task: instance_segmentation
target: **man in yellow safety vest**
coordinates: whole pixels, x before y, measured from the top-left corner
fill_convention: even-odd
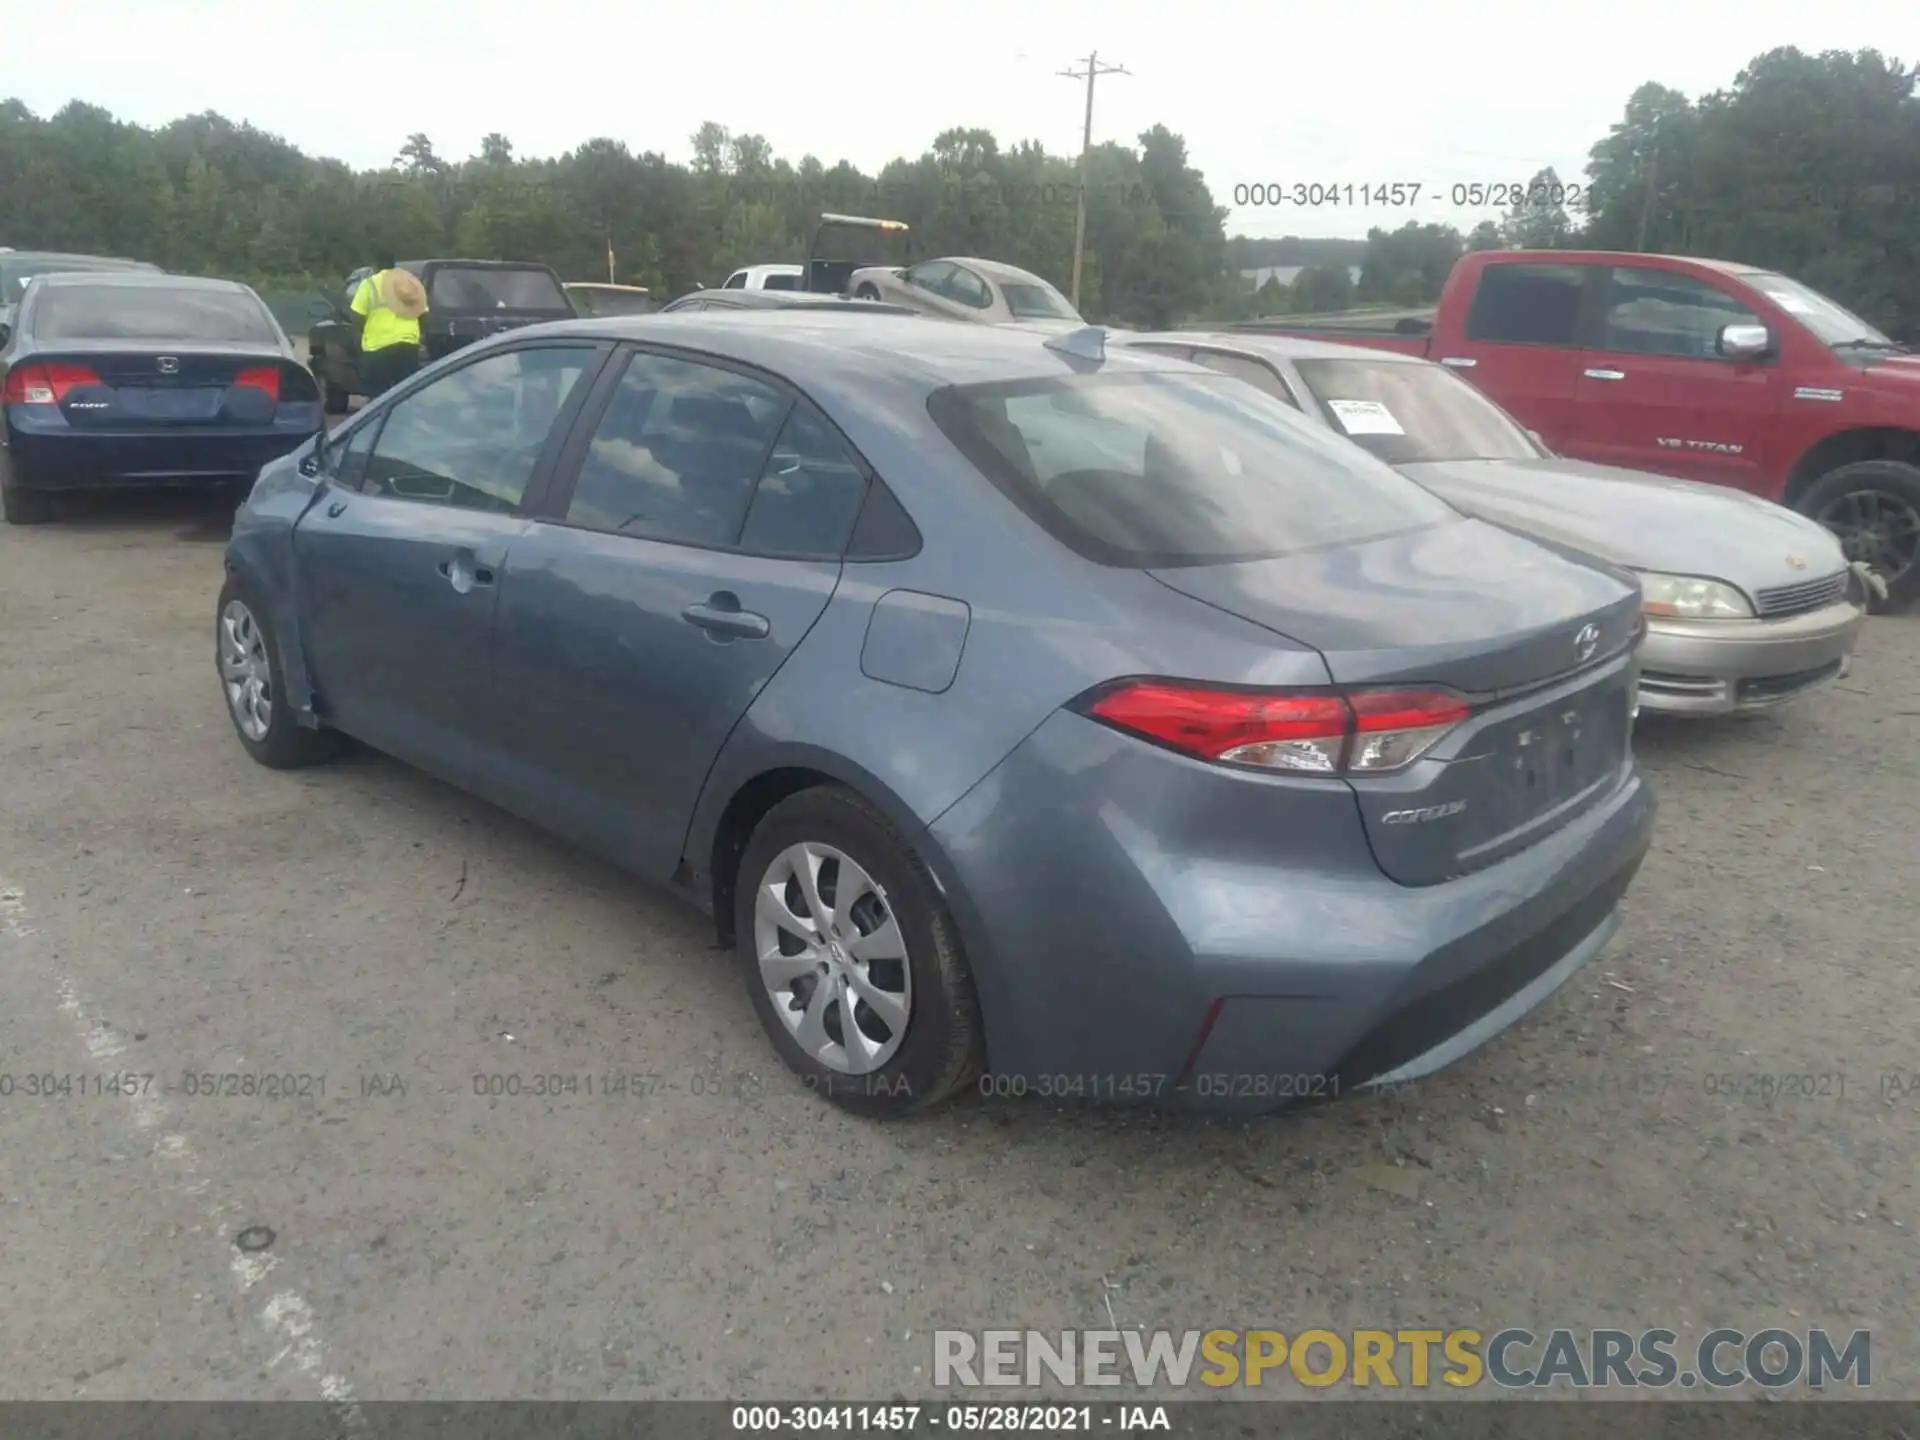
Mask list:
[[[360,368],[361,390],[371,400],[415,373],[421,362],[421,338],[420,319],[428,310],[425,288],[413,273],[399,268],[391,256],[384,256],[376,270],[360,283],[351,302],[350,311],[359,319],[361,362]]]

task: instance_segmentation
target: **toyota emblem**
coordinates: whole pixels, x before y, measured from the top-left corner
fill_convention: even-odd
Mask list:
[[[1588,623],[1573,637],[1577,663],[1584,663],[1592,657],[1598,646],[1600,639],[1600,631],[1596,625]]]
[[[1805,558],[1797,554],[1788,554],[1785,558],[1788,565],[1796,571],[1805,570],[1807,563]]]
[[[167,356],[160,356],[156,362],[158,371],[163,374],[176,374],[179,369],[179,361],[177,357]]]

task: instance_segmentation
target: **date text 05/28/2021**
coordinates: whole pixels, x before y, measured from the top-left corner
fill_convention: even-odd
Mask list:
[[[1171,1431],[1173,1427],[1163,1404],[1020,1404],[964,1403],[937,1405],[807,1404],[739,1404],[731,1408],[731,1427],[734,1432],[768,1434],[819,1433],[873,1434],[1020,1433],[1045,1435]]]

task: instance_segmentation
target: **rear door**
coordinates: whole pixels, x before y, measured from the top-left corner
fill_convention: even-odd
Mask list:
[[[734,726],[817,620],[838,583],[845,547],[869,477],[830,423],[775,379],[714,363],[636,350],[617,375],[609,374],[565,453],[552,498],[507,558],[496,636],[499,729],[483,762],[482,789],[506,805],[616,858],[642,874],[664,878],[677,866],[687,825],[709,768]]]
[[[1777,355],[1753,361],[1720,356],[1716,341],[1723,326],[1764,324],[1729,285],[1723,288],[1699,277],[1651,267],[1627,265],[1611,269],[1592,347],[1583,352],[1573,433],[1562,452],[1585,459],[1765,492],[1767,477],[1763,470],[1785,394]]]
[[[576,342],[529,345],[491,353],[413,387],[354,428],[347,463],[300,520],[293,541],[304,601],[309,665],[324,713],[349,734],[456,783],[471,783],[474,741],[491,698],[489,647],[499,578],[514,540],[523,531],[525,499],[546,468],[605,353],[605,347]]]
[[[1551,449],[1562,450],[1576,434],[1575,409],[1584,334],[1597,307],[1607,269],[1598,265],[1529,263],[1487,265],[1469,302],[1462,339],[1436,340],[1430,347],[1431,356],[1480,388],[1539,435]]]

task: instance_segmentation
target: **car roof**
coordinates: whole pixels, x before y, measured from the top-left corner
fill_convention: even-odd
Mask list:
[[[859,310],[864,312],[893,315],[910,315],[919,313],[906,307],[877,302],[854,300],[841,295],[806,291],[719,288],[692,292],[669,302],[676,305],[686,301],[711,300],[732,308],[773,310],[792,309]]]
[[[763,263],[737,267],[729,274],[743,274],[754,276],[797,274],[804,273],[804,267],[798,264],[780,262],[776,263]]]
[[[109,286],[131,288],[195,289],[215,292],[255,294],[251,287],[236,281],[204,277],[175,275],[152,271],[89,271],[52,273],[36,277],[35,284],[52,288],[63,288],[71,286]]]
[[[77,252],[63,252],[28,250],[6,250],[0,252],[15,261],[80,261],[99,266],[140,268],[150,272],[159,270],[158,265],[125,257],[109,256]]]
[[[938,322],[904,324],[894,315],[868,313],[855,301],[843,312],[824,316],[809,306],[746,315],[707,311],[564,321],[540,327],[541,334],[569,334],[688,347],[783,374],[857,389],[863,383],[915,380],[928,392],[950,385],[1086,374],[1090,363],[1047,347],[1048,333],[1012,327]],[[1102,373],[1154,372],[1203,373],[1199,367],[1165,357],[1113,346],[1100,366]]]
[[[1206,331],[1169,331],[1129,335],[1128,342],[1134,344],[1177,344],[1226,350],[1290,360],[1315,359],[1365,359],[1398,364],[1431,364],[1421,356],[1354,345],[1342,345],[1314,339],[1272,334]]]

